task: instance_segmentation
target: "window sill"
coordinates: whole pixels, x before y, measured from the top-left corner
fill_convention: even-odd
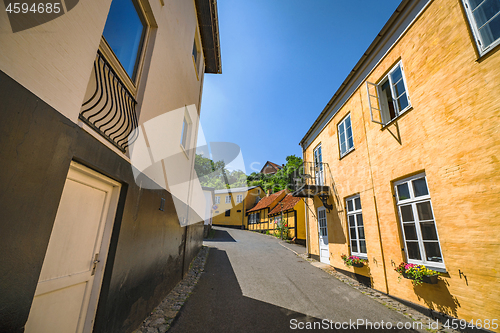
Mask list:
[[[484,59],[488,58],[491,54],[500,49],[500,40],[498,40],[495,42],[485,50],[483,51],[478,47],[477,47],[478,53],[477,53],[479,57],[478,57],[476,61],[478,62],[482,62]],[[477,46],[477,42],[476,45]]]
[[[352,148],[350,149],[352,150],[347,151],[347,152],[340,156],[339,160],[341,160],[352,152],[356,150],[355,149],[354,147]]]
[[[401,118],[413,109],[413,105],[412,107],[411,105],[406,109],[399,115],[387,123],[383,125],[382,126],[381,130],[383,130],[385,129]]]

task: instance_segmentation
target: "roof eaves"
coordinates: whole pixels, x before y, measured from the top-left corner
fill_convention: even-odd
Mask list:
[[[369,57],[379,44],[388,31],[391,29],[396,22],[405,8],[407,7],[412,0],[403,0],[375,38],[368,48],[340,86],[319,115],[306,134],[301,140],[299,144],[301,146],[304,148],[304,143],[311,134],[315,129],[318,124],[322,121],[326,114],[330,111],[330,107],[334,104],[335,100],[343,93],[346,87],[352,83],[351,81],[356,73]]]

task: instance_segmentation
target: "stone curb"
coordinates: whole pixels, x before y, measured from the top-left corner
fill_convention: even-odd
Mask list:
[[[185,278],[178,283],[177,285],[157,307],[152,312],[149,317],[144,320],[140,327],[132,333],[164,333],[168,331],[179,314],[180,310],[190,295],[204,271],[205,266],[209,251],[209,247],[203,246],[200,250],[198,254],[192,262],[189,270]]]
[[[458,331],[451,329],[444,328],[442,324],[438,323],[438,329],[429,329],[429,323],[435,322],[435,320],[410,307],[409,307],[381,292],[377,291],[362,284],[356,280],[348,276],[338,272],[330,265],[320,267],[315,265],[317,267],[346,284],[359,291],[363,294],[392,310],[401,314],[413,321],[421,322],[424,330],[430,332],[460,333]],[[313,264],[318,262],[317,260],[307,257],[307,254],[300,254],[299,257]]]

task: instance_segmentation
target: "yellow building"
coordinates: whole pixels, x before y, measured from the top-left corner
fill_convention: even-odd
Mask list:
[[[251,187],[244,187],[221,190],[214,190],[214,204],[212,208],[212,223],[217,226],[234,227],[244,229],[248,229],[247,220],[245,217],[246,212],[257,204],[264,195],[263,189],[259,186],[255,186]]]
[[[305,203],[301,198],[292,196],[292,194],[288,194],[268,213],[269,221],[269,229],[271,233],[278,233],[277,225],[278,227],[281,222],[285,223],[289,230],[288,234],[288,238],[293,240],[297,243],[305,244],[306,235],[305,226]]]
[[[270,229],[270,222],[268,214],[286,195],[286,190],[282,190],[272,194],[268,193],[258,204],[247,212],[247,218],[248,230],[265,232]]]
[[[487,2],[464,0],[403,1],[326,106],[301,142],[305,164],[304,182],[293,195],[307,197],[308,251],[313,256],[385,293],[456,318],[460,318],[494,331],[500,331],[491,321],[500,317],[500,294],[498,290],[500,275],[500,133],[500,10]],[[395,268],[402,262],[423,265],[440,273],[438,283],[413,286],[409,279],[399,279]],[[369,261],[361,268],[346,267],[341,258],[342,254],[359,256]]]

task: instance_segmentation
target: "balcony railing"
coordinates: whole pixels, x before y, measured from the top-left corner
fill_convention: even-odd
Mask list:
[[[327,194],[329,193],[330,175],[327,163],[304,162],[303,167],[299,171],[297,175],[294,179],[295,183],[293,196],[313,198],[316,195]]]
[[[87,89],[86,99],[82,106],[79,117],[83,122],[96,131],[124,153],[128,146],[134,142],[138,135],[136,129],[138,125],[138,121],[136,111],[136,101],[132,95],[122,82],[116,73],[99,50],[94,63],[93,73]]]

